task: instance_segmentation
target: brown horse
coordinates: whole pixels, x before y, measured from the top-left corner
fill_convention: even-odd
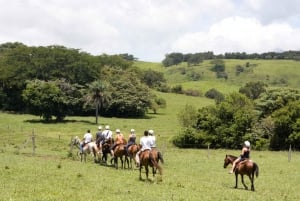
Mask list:
[[[257,178],[259,174],[259,168],[257,164],[248,159],[248,160],[241,161],[241,162],[237,164],[234,171],[235,173],[236,183],[235,188],[239,187],[238,186],[238,174],[242,175],[241,176],[242,183],[247,191],[248,189],[249,188],[245,185],[243,176],[246,175],[248,176],[251,182],[251,190],[254,191],[254,174],[255,174]],[[233,164],[233,163],[237,158],[236,156],[228,155],[226,155],[224,161],[224,167],[225,169],[228,165],[229,164]]]
[[[137,153],[140,149],[140,146],[136,144],[132,144],[132,145],[128,147],[128,149],[127,153],[130,159],[129,158],[130,166],[131,170],[132,168],[132,160],[133,160],[135,165],[136,165],[136,161],[135,157]]]
[[[140,165],[139,169],[140,175],[140,180],[142,180],[141,171],[143,165],[145,168],[146,176],[147,180],[149,180],[148,175],[149,177],[149,166],[153,168],[153,176],[154,178],[156,173],[155,169],[157,169],[159,170],[159,174],[162,175],[162,169],[159,164],[158,164],[156,159],[154,157],[153,152],[152,154],[151,150],[144,150],[144,151],[140,153]]]
[[[123,158],[125,155],[125,164],[127,161],[127,167],[129,167],[129,162],[127,156],[126,149],[125,151],[125,146],[124,144],[120,144],[116,146],[113,151],[114,151],[114,156],[113,161],[114,159],[114,165],[117,170],[118,168],[118,159],[119,157],[122,165],[122,166],[120,167],[125,168],[125,166]]]

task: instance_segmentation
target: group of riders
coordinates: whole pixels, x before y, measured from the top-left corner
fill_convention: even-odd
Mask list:
[[[116,133],[115,137],[113,137],[113,133],[110,129],[110,125],[106,125],[104,131],[102,127],[103,126],[98,126],[98,130],[96,133],[95,138],[95,142],[99,150],[102,150],[103,145],[106,143],[110,142],[110,152],[113,160],[115,156],[115,155],[114,151],[117,146],[122,145],[120,144],[125,145],[125,150],[127,153],[127,155],[131,155],[128,152],[129,147],[135,144],[137,144],[136,141],[136,136],[135,129],[131,129],[129,136],[127,141],[124,136],[121,132],[120,129],[116,129],[115,133]],[[139,148],[140,148],[138,152],[137,152],[135,156],[133,156],[136,162],[136,166],[139,167],[140,163],[140,161],[139,156],[142,151],[156,149],[156,138],[152,129],[148,130],[144,130],[144,136],[140,137]],[[94,142],[94,140],[93,135],[92,135],[90,130],[87,130],[87,131],[84,135],[82,140],[80,144],[80,152],[82,153],[85,146],[88,146],[89,143]],[[159,154],[161,154],[160,151]]]

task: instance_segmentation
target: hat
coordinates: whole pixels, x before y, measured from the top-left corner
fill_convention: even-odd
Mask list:
[[[131,133],[136,131],[134,130],[136,129],[131,129],[130,131]]]
[[[154,132],[153,130],[149,130],[148,132],[151,136],[152,134],[153,136]]]
[[[120,129],[116,129],[116,133],[120,133]]]
[[[250,142],[249,141],[245,141],[244,144],[246,147],[250,147]]]
[[[102,126],[98,126],[98,129],[101,130],[102,130]]]
[[[110,126],[108,125],[106,125],[105,128],[106,129],[108,129],[106,130],[110,129]]]

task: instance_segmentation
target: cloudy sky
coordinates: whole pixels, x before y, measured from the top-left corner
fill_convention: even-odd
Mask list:
[[[62,45],[71,48],[76,48],[94,55],[128,53],[144,61],[161,61],[167,53],[175,52],[190,53],[212,51],[216,54],[227,52],[248,52],[246,53],[291,50],[300,50],[300,0],[294,0],[0,0],[0,44],[8,42],[20,42],[30,46]]]

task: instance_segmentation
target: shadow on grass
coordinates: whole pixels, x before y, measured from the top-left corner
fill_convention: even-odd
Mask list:
[[[61,120],[63,121],[52,120],[46,121],[42,119],[31,119],[29,120],[24,120],[24,122],[33,123],[37,123],[52,124],[59,124],[72,123],[79,122],[93,125],[96,123],[94,122],[93,122],[85,120]]]

